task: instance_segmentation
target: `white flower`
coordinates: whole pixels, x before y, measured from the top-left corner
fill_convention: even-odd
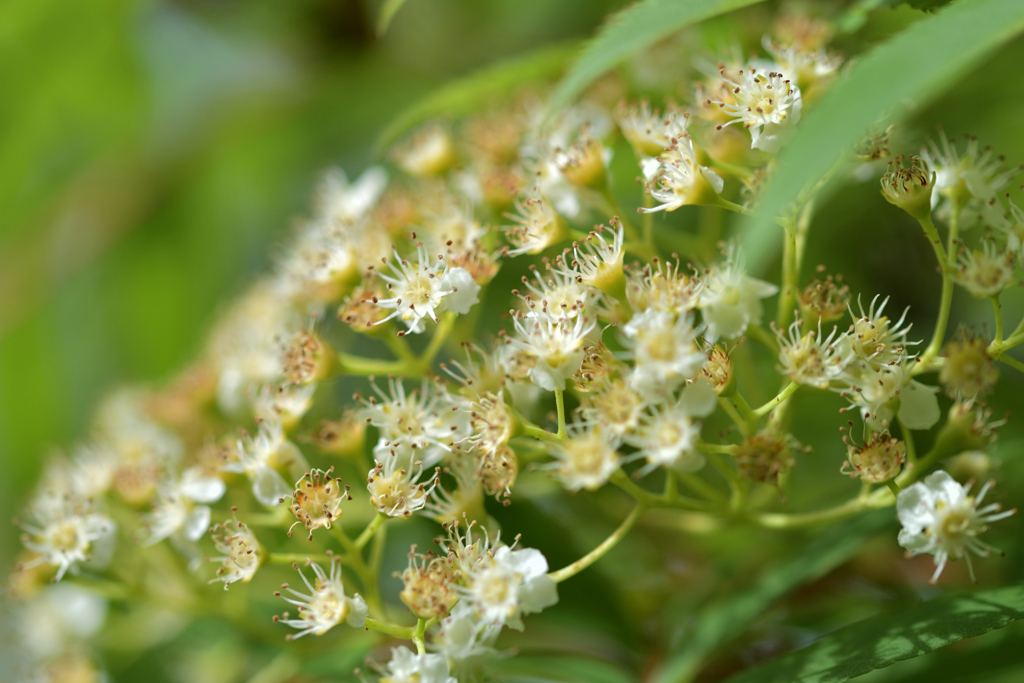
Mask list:
[[[670,467],[683,472],[695,472],[705,465],[705,457],[695,449],[700,435],[701,424],[693,418],[707,416],[714,410],[717,400],[717,395],[707,382],[699,380],[685,388],[683,399],[673,405],[664,404],[650,407],[650,413],[641,417],[640,424],[635,433],[624,438],[625,442],[638,449],[631,459],[646,458],[647,464],[639,472],[645,474],[660,466]],[[686,397],[687,392],[701,395],[698,399],[693,395]]]
[[[392,648],[392,658],[385,669],[379,683],[459,683],[456,679],[450,676],[448,663],[444,656],[436,654],[423,654],[415,655],[406,647]]]
[[[966,148],[963,154],[948,139],[944,131],[939,130],[939,142],[930,139],[927,149],[922,150],[921,155],[936,173],[935,192],[932,197],[932,206],[936,207],[942,197],[947,199],[945,210],[951,208],[949,202],[955,199],[962,209],[968,209],[964,216],[980,216],[985,223],[998,224],[1002,218],[1002,207],[997,200],[997,195],[1020,170],[1019,168],[1007,169],[1003,164],[1003,158],[994,156],[990,147],[979,148],[978,139],[966,135]]]
[[[658,259],[656,263],[648,263],[638,270],[634,269],[630,274],[626,292],[629,304],[634,310],[643,311],[651,309],[679,316],[697,307],[703,283],[700,279],[681,273],[678,260],[668,261]]]
[[[383,168],[375,166],[365,170],[358,180],[350,184],[344,171],[340,169],[331,169],[324,173],[316,189],[315,201],[318,220],[347,223],[356,221],[364,217],[370,209],[376,205],[387,184],[387,174]]]
[[[802,324],[799,320],[790,326],[788,337],[779,333],[781,371],[788,376],[793,382],[822,389],[828,389],[832,380],[839,379],[854,356],[846,334],[837,335],[838,330],[834,327],[828,337],[822,338],[820,318],[817,329],[801,335],[800,331]]]
[[[677,109],[668,109],[663,114],[657,109],[651,109],[649,103],[645,101],[638,106],[627,107],[623,102],[616,112],[616,120],[623,134],[640,155],[655,155],[669,147],[677,140],[686,135],[689,114]]]
[[[901,491],[897,498],[897,515],[903,527],[898,536],[899,545],[907,549],[909,557],[919,554],[933,554],[936,568],[930,582],[937,581],[949,559],[965,558],[973,581],[974,573],[969,552],[986,558],[994,548],[976,538],[987,529],[987,524],[1014,515],[1015,510],[1000,512],[999,504],[980,505],[993,482],[986,483],[975,497],[969,495],[970,487],[959,484],[947,473],[940,470]]]
[[[575,318],[582,312],[591,296],[589,286],[577,281],[576,273],[570,270],[550,268],[543,275],[531,266],[536,284],[524,275],[521,281],[528,291],[524,294],[518,290],[514,291],[523,301],[529,309],[525,315],[529,318]]]
[[[426,317],[437,323],[438,313],[442,311],[444,298],[454,292],[452,282],[447,279],[449,267],[446,261],[439,256],[432,260],[421,242],[417,247],[418,265],[411,264],[394,252],[394,260],[387,262],[393,274],[386,274],[378,270],[378,274],[386,284],[390,297],[382,299],[374,298],[374,303],[382,309],[393,309],[393,313],[379,320],[377,325],[396,317],[407,325],[410,333],[421,333],[424,329],[423,321]],[[459,303],[465,304],[465,299]]]
[[[743,258],[739,248],[731,247],[725,262],[711,267],[704,277],[704,287],[701,291],[698,306],[702,311],[707,328],[704,336],[710,343],[722,338],[731,338],[741,336],[749,325],[759,324],[763,311],[760,300],[776,293],[778,289],[775,285],[749,277],[745,273]]]
[[[536,364],[529,370],[529,376],[534,385],[548,391],[563,390],[566,381],[572,377],[579,368],[584,356],[583,345],[587,335],[594,327],[594,322],[578,315],[574,320],[560,319],[542,319],[516,318],[514,324],[518,336],[510,340],[511,344],[526,354],[536,359]]]
[[[640,208],[641,212],[673,211],[685,205],[708,203],[711,193],[720,194],[724,187],[724,180],[714,171],[698,163],[695,149],[688,134],[678,138],[652,163],[645,159],[640,163],[645,180],[645,189],[660,204],[651,208]]]
[[[451,444],[468,434],[468,416],[456,411],[447,392],[440,385],[425,379],[418,388],[407,392],[401,381],[391,377],[388,381],[388,394],[373,384],[376,397],[370,397],[361,415],[370,423],[379,429],[380,438],[374,452],[387,453],[389,449],[401,446],[416,449],[418,458],[429,467],[439,462],[446,452],[451,451]]]
[[[1014,271],[1014,256],[1010,250],[1001,248],[992,241],[986,240],[980,249],[971,250],[960,255],[960,265],[955,276],[957,282],[977,298],[994,297],[1013,284],[1015,278]]]
[[[602,486],[619,467],[621,463],[617,451],[618,439],[605,434],[599,426],[589,427],[581,425],[573,425],[569,427],[567,439],[553,446],[553,455],[559,460],[554,466],[561,484],[569,491],[576,491],[581,489],[594,490]]]
[[[418,176],[431,176],[441,174],[453,165],[457,159],[453,141],[449,132],[440,125],[432,124],[418,131],[402,145],[395,148],[392,153],[397,164],[408,173]]]
[[[221,533],[212,534],[216,550],[224,555],[206,558],[210,561],[222,563],[217,570],[217,576],[208,583],[223,582],[225,590],[234,582],[250,582],[262,563],[264,554],[261,546],[247,525],[234,518],[220,525]]]
[[[442,287],[451,292],[444,301],[447,310],[459,315],[468,313],[479,301],[480,285],[476,283],[469,271],[461,267],[455,267],[449,269],[442,279]]]
[[[290,619],[287,612],[278,621],[299,630],[297,634],[288,636],[289,640],[309,634],[322,635],[342,621],[355,628],[362,628],[368,615],[368,607],[359,594],[349,597],[345,594],[342,578],[340,561],[335,559],[331,563],[329,575],[317,564],[309,563],[316,577],[313,583],[309,581],[298,565],[294,565],[309,593],[302,593],[283,583],[281,592],[274,593],[298,608],[298,618]]]
[[[842,61],[839,57],[827,54],[824,49],[808,50],[795,46],[783,46],[772,42],[768,36],[764,36],[761,43],[765,49],[775,60],[783,72],[793,75],[796,85],[806,89],[817,82],[822,78],[835,72],[838,68]]]
[[[631,318],[623,330],[635,359],[634,369],[629,379],[630,386],[642,394],[648,396],[665,394],[672,391],[684,381],[697,375],[706,363],[707,357],[698,347],[696,341],[699,332],[693,326],[692,316],[688,314],[676,317],[668,313],[652,310],[648,310]]]
[[[738,72],[738,82],[730,81],[722,71],[722,78],[732,89],[733,102],[712,101],[734,119],[724,125],[740,122],[750,131],[752,138],[752,148],[774,153],[778,151],[795,128],[800,119],[802,101],[800,89],[779,72],[760,73],[757,67],[752,66]]]
[[[26,533],[22,538],[25,547],[39,556],[25,563],[23,567],[30,567],[45,563],[57,567],[56,581],[61,580],[66,572],[91,559],[96,546],[109,546],[113,541],[116,528],[114,522],[104,515],[95,513],[88,502],[75,501],[65,496],[54,497],[41,495],[29,510],[30,520],[20,524]],[[101,555],[108,555],[112,547],[101,547]],[[94,561],[105,559],[97,557]]]
[[[245,474],[250,479],[254,496],[263,504],[269,506],[277,505],[282,498],[290,494],[292,489],[275,468],[288,466],[302,457],[296,446],[285,438],[280,420],[264,420],[259,426],[259,430],[255,438],[248,436],[238,440],[235,452],[237,459],[220,466],[223,471]]]
[[[569,266],[578,274],[577,279],[585,284],[605,291],[608,285],[623,277],[624,238],[624,227],[617,218],[612,218],[612,242],[608,242],[602,233],[607,229],[600,225],[590,233],[582,246],[578,241],[573,244],[573,259]]]
[[[461,588],[463,609],[471,610],[483,625],[502,624],[517,630],[523,630],[522,616],[540,611],[557,603],[558,599],[556,583],[548,575],[548,563],[540,551],[530,548],[513,549],[508,546],[502,545],[487,555],[467,573],[465,586]]]
[[[149,533],[143,545],[151,545],[180,532],[188,541],[196,541],[203,536],[209,526],[211,513],[210,507],[195,503],[210,503],[219,500],[224,494],[226,487],[223,479],[205,474],[200,468],[195,467],[185,471],[179,479],[173,478],[163,483],[158,492],[158,496],[152,512],[147,516],[146,526]]]
[[[927,386],[911,378],[903,364],[884,365],[878,368],[862,362],[854,371],[848,373],[844,379],[850,387],[841,393],[861,409],[862,416],[876,430],[886,429],[893,416],[892,401],[898,397],[900,401],[897,416],[902,424],[909,429],[920,430],[929,429],[937,423],[941,415],[936,395],[937,388]]]
[[[452,611],[450,615],[441,621],[441,630],[434,644],[438,651],[449,660],[472,666],[474,659],[483,660],[496,654],[494,644],[503,626],[499,623],[481,623],[470,607],[464,603],[459,603]]]
[[[523,254],[536,254],[562,240],[567,233],[565,225],[556,214],[547,200],[538,195],[515,201],[516,214],[506,214],[518,222],[514,225],[505,227],[504,231],[508,240],[514,247],[507,252],[511,257]]]
[[[905,309],[899,319],[895,323],[883,314],[889,298],[883,299],[876,309],[879,296],[875,295],[869,307],[869,311],[865,313],[858,298],[858,303],[861,313],[860,317],[854,316],[853,328],[848,336],[854,351],[859,358],[876,368],[901,363],[905,356],[907,346],[917,342],[908,342],[906,338],[911,328],[911,324],[904,325],[909,308]]]
[[[379,449],[375,449],[376,466],[369,471],[367,487],[371,498],[371,503],[380,513],[393,517],[409,517],[414,512],[424,507],[430,494],[438,484],[437,475],[425,485],[420,480],[424,473],[424,463],[417,458],[417,450],[408,445],[404,444],[383,452]]]

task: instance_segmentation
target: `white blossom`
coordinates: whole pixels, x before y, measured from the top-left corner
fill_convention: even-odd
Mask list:
[[[58,568],[54,580],[59,581],[70,570],[91,559],[97,564],[102,564],[106,557],[92,557],[98,549],[101,555],[108,555],[112,548],[116,528],[114,522],[106,516],[93,511],[91,504],[85,501],[76,501],[66,496],[49,496],[44,493],[38,497],[28,511],[29,519],[20,523],[26,533],[22,539],[26,548],[39,556],[21,565],[27,568],[45,563]]]
[[[985,483],[976,497],[969,495],[970,487],[959,484],[948,473],[940,470],[902,490],[897,497],[897,515],[903,527],[898,536],[899,545],[907,549],[908,555],[933,554],[936,568],[930,582],[936,582],[950,559],[966,558],[972,581],[975,575],[969,552],[986,558],[994,548],[976,538],[987,529],[987,524],[1013,515],[1016,510],[1000,511],[1000,505],[995,503],[980,507],[993,482]]]
[[[515,318],[514,323],[517,334],[510,341],[515,347],[537,361],[529,371],[529,377],[535,385],[547,391],[563,390],[566,381],[572,377],[579,368],[584,356],[583,345],[589,332],[594,328],[595,322],[578,315],[574,320]]]
[[[741,123],[751,132],[752,148],[774,153],[778,151],[794,130],[800,119],[802,100],[800,89],[776,70],[765,73],[755,65],[745,70],[738,70],[737,81],[730,80],[722,71],[722,77],[732,90],[732,102],[715,101],[733,120],[725,124]]]
[[[392,658],[386,666],[379,683],[459,683],[456,679],[450,676],[448,663],[444,656],[436,654],[415,654],[406,647],[392,648]]]
[[[707,327],[704,338],[711,343],[723,338],[733,338],[742,335],[749,325],[760,324],[763,310],[760,300],[777,293],[778,289],[775,285],[749,277],[745,273],[743,256],[737,247],[731,247],[725,262],[712,266],[703,277],[704,286],[701,291],[698,306],[701,310]]]
[[[298,618],[291,618],[287,613],[278,621],[298,630],[290,639],[310,634],[322,635],[343,621],[352,627],[359,628],[363,626],[368,615],[368,608],[362,597],[357,593],[350,597],[345,594],[342,578],[340,561],[332,559],[329,575],[317,563],[309,563],[315,576],[312,584],[298,565],[294,565],[309,593],[303,593],[285,584],[277,595],[298,608]]]

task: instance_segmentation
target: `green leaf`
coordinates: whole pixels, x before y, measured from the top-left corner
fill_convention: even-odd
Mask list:
[[[806,583],[822,577],[854,556],[867,536],[889,524],[892,518],[892,511],[879,511],[847,523],[816,539],[794,557],[759,576],[756,584],[745,590],[704,607],[694,619],[695,631],[682,637],[683,646],[667,659],[664,667],[654,679],[658,683],[677,683],[691,679],[705,660],[719,648],[740,635],[749,623],[788,593]]]
[[[375,148],[378,155],[405,133],[417,125],[432,118],[460,116],[475,111],[489,103],[508,99],[518,87],[524,84],[554,78],[562,73],[566,65],[578,48],[577,43],[547,47],[525,55],[491,65],[472,73],[441,88],[409,107],[388,124],[378,137]]]
[[[773,218],[786,211],[809,182],[823,177],[845,150],[851,148],[871,126],[884,116],[902,113],[922,106],[983,58],[1024,29],[1024,3],[1019,0],[965,0],[951,5],[917,22],[890,40],[862,56],[804,117],[794,138],[780,153],[778,167],[764,190],[758,211],[753,218],[744,221],[742,238],[750,271],[760,272],[773,260],[782,241],[782,233],[772,223]]]
[[[503,675],[501,680],[511,683],[574,683],[585,680],[589,683],[634,683],[639,678],[609,661],[577,656],[519,656],[496,662],[495,668],[499,669]]]
[[[772,681],[785,681],[795,683],[831,683],[840,682],[892,664],[898,661],[923,655],[962,639],[977,636],[1006,626],[1024,616],[1024,587],[1017,586],[970,594],[945,596],[898,613],[881,615],[839,630],[806,648],[783,657],[765,666],[745,672],[730,679],[730,683],[766,683]]]
[[[553,113],[568,105],[595,80],[629,56],[687,26],[733,10],[761,2],[763,0],[642,0],[611,16],[597,36],[589,41],[549,100],[547,111]]]
[[[386,32],[393,18],[401,8],[405,4],[406,0],[386,0],[380,11],[376,28],[377,36],[383,36]]]

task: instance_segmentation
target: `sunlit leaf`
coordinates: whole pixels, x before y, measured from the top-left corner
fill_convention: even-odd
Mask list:
[[[837,683],[892,664],[898,661],[920,656],[965,638],[973,637],[1005,626],[1024,617],[1024,587],[1018,586],[970,594],[945,596],[898,613],[881,615],[842,629],[825,637],[808,647],[730,679],[731,683],[766,683],[776,681],[795,683]]]

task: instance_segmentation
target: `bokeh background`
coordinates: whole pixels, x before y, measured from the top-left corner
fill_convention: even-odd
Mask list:
[[[97,399],[123,382],[159,382],[195,355],[218,307],[267,265],[270,248],[285,237],[291,218],[303,212],[318,172],[337,164],[353,177],[374,160],[374,139],[385,124],[435,88],[489,63],[554,45],[572,45],[593,33],[618,0],[408,0],[383,36],[375,34],[378,0],[12,0],[0,4],[0,302],[0,518],[9,519],[28,495],[46,452],[82,435]],[[879,198],[876,172],[867,181],[848,181],[821,206],[810,238],[807,261],[843,273],[854,292],[890,294],[894,312],[910,306],[920,339],[929,336],[938,296],[933,256],[912,221]],[[727,558],[713,571],[750,579],[764,554],[798,553],[803,539],[762,533],[772,542],[743,556],[743,545],[762,540],[751,533],[705,537],[668,566],[668,584],[648,593],[651,578],[633,575],[625,558],[611,558],[603,575],[566,585],[563,599],[626,644],[645,637],[641,615],[661,606],[641,601],[668,591],[677,596],[670,608],[684,614],[710,592],[706,568],[689,567],[686,552]],[[1024,138],[1019,129],[1024,83],[1011,69],[1024,61],[1024,42],[1017,40],[974,69],[899,129],[893,151],[914,151],[937,124],[953,135],[972,132],[1016,163],[1024,160]],[[920,587],[931,571],[926,557],[903,577],[884,576],[899,553],[892,534],[873,548],[886,562],[865,560],[796,599],[747,635],[748,649],[727,655],[724,672],[756,656],[758,643],[768,650],[820,633],[822,611],[835,610],[835,626],[871,614],[877,605],[917,599],[928,589],[892,593],[891,581]],[[1011,414],[998,445],[1002,498],[1011,505],[1024,494],[1024,468],[1018,464],[1024,431],[1018,419],[1024,376],[1004,367],[1001,388],[990,401],[994,414]],[[530,544],[570,560],[556,533],[601,516],[617,517],[583,494],[546,537],[546,509],[527,504],[516,508],[517,526],[534,530]],[[1001,524],[995,541],[1010,552],[1007,560],[981,564],[984,584],[1003,585],[1024,579],[1023,524],[1015,518]],[[803,397],[796,410],[806,417],[793,429],[806,443],[834,439],[840,397]],[[921,16],[903,7],[872,12],[855,36],[840,34],[837,47],[871,44]],[[797,464],[793,488],[810,487],[818,498],[855,486],[837,475],[838,459]],[[1004,657],[1012,676],[1024,633],[1011,627],[974,655],[990,663]],[[952,319],[990,327],[989,302],[973,302],[959,291]],[[0,558],[6,567],[18,545],[16,528],[0,522]],[[1020,289],[1003,297],[1008,325],[1024,315]],[[572,640],[556,619],[532,637]],[[654,524],[629,550],[640,553],[659,542]],[[744,14],[747,27],[767,18],[777,2]],[[967,586],[966,572],[959,564],[946,572],[951,586]],[[599,602],[609,581],[618,584],[620,605]],[[914,663],[883,680],[915,680]],[[685,225],[687,219],[675,214],[666,225]],[[938,659],[927,671],[953,666]],[[788,620],[782,637],[774,620]],[[725,21],[716,35],[729,35]]]

